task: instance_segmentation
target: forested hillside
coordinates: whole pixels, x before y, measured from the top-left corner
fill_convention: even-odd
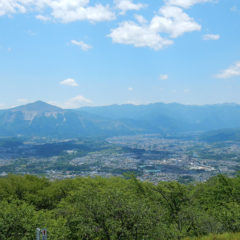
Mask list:
[[[161,182],[156,185],[146,182],[140,182],[135,177],[129,176],[122,178],[82,178],[54,181],[29,175],[21,176],[12,175],[0,179],[0,240],[30,240],[35,239],[35,231],[37,227],[48,229],[48,240],[115,240],[120,239],[129,240],[133,239],[138,240],[161,240],[182,239],[207,235],[213,233],[240,232],[240,177],[230,178],[220,175],[210,179],[206,182],[189,185],[182,185],[176,182]]]

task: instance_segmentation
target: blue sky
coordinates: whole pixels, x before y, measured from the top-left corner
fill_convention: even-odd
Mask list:
[[[230,102],[240,103],[240,4],[239,0],[107,0],[0,0],[0,108],[6,108],[31,102],[41,100],[67,108],[76,108],[82,106],[88,106],[118,104],[145,104],[155,102],[177,102],[187,104],[210,104]]]

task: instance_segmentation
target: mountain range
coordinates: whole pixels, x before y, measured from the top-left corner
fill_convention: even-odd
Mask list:
[[[149,134],[156,133],[160,134],[173,133],[179,133],[193,131],[211,131],[221,129],[225,129],[240,128],[240,105],[236,104],[224,104],[197,106],[191,105],[185,105],[174,103],[169,104],[159,103],[144,105],[115,105],[99,107],[85,107],[73,110],[63,109],[40,101],[5,110],[0,110],[0,136],[28,136],[57,137],[68,138],[73,137],[96,136],[109,136],[133,134]]]

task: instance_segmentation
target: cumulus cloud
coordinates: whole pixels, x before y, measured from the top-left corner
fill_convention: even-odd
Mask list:
[[[81,48],[83,51],[87,51],[91,49],[93,47],[91,46],[86,43],[82,41],[80,41],[72,40],[71,42],[72,44],[77,46]]]
[[[84,96],[79,95],[77,96],[72,98],[65,102],[62,107],[65,108],[70,109],[74,108],[78,108],[82,106],[92,105],[92,101],[84,97]]]
[[[226,79],[234,77],[240,76],[240,61],[237,62],[228,68],[222,71],[221,73],[216,75],[215,77],[218,78],[222,79]]]
[[[188,8],[196,4],[209,2],[213,2],[213,0],[167,0],[165,1],[167,5],[171,5],[180,7],[184,8]]]
[[[69,86],[74,87],[78,87],[79,86],[78,83],[73,79],[70,78],[66,79],[60,82],[61,85]]]
[[[216,34],[206,34],[203,36],[203,40],[219,40],[220,39],[220,35]]]
[[[140,25],[136,23],[130,21],[128,22],[124,22],[120,24],[118,28],[114,29],[113,28],[111,32],[108,36],[113,39],[111,40],[115,43],[133,45],[136,47],[149,47],[155,49],[153,50],[158,50],[166,46],[173,44],[173,41],[170,40],[162,37],[158,34],[158,32],[151,30],[149,26]]]
[[[97,4],[95,5],[89,5],[90,0],[0,0],[0,15],[12,14],[19,13],[25,13],[31,11],[42,12],[45,10],[50,11],[50,15],[54,18],[66,23],[81,20],[88,20],[92,22],[107,21],[115,19],[115,14],[113,13],[108,5]],[[45,21],[50,18],[50,16],[38,15],[37,16],[38,19]]]
[[[163,6],[159,11],[160,15],[156,16],[152,19],[151,25],[151,29],[155,29],[156,31],[170,34],[170,37],[175,38],[176,38],[182,35],[187,32],[190,32],[197,31],[201,30],[201,26],[197,23],[195,22],[193,18],[189,17],[181,8],[172,6]]]
[[[81,20],[88,20],[92,22],[107,21],[112,20],[115,18],[115,14],[113,13],[108,5],[105,6],[101,4],[97,4],[94,6],[89,6],[89,0],[73,0],[69,1],[63,0],[59,0],[57,1],[52,1],[49,5],[51,9],[52,7],[52,16],[55,18],[67,23],[70,22]]]
[[[163,74],[161,75],[160,75],[159,79],[162,80],[168,80],[169,76],[167,74]]]
[[[159,9],[158,14],[154,16],[150,22],[146,22],[144,18],[138,15],[137,18],[138,23],[131,21],[122,22],[117,28],[111,30],[111,33],[107,36],[111,38],[114,43],[129,44],[133,45],[136,47],[149,47],[158,50],[166,46],[173,44],[173,39],[178,37],[182,35],[187,32],[200,31],[202,26],[197,23],[190,17],[180,8],[174,6],[166,5]],[[162,36],[162,34],[166,35],[167,33],[168,38]]]
[[[1,0],[0,5],[0,16],[8,14],[13,14],[17,12],[24,13],[27,11],[26,7],[23,1],[11,0]],[[31,4],[30,2],[27,4]]]
[[[145,7],[146,7],[146,5],[139,3],[134,3],[133,0],[115,0],[115,4],[116,8],[119,8],[117,9],[121,10],[121,14],[125,14],[127,11],[132,10],[136,10],[136,11],[141,9]]]

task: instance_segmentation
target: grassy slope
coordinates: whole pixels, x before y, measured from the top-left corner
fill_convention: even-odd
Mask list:
[[[240,233],[235,234],[231,233],[224,233],[226,234],[218,235],[213,235],[207,236],[200,238],[188,238],[184,240],[240,240]]]

